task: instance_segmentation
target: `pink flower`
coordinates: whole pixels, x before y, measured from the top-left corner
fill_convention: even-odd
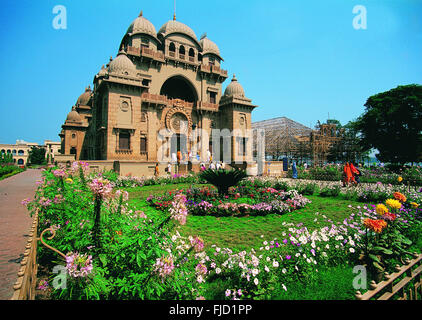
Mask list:
[[[66,268],[69,275],[70,276],[75,278],[88,276],[92,271],[93,270],[92,257],[91,255],[75,253],[70,252],[66,256]]]
[[[204,265],[200,263],[196,266],[196,268],[195,269],[198,274],[206,275],[207,273],[207,267]]]
[[[202,239],[198,237],[194,237],[191,241],[191,246],[193,246],[196,252],[198,252],[202,251],[204,247],[204,243]]]
[[[174,265],[173,259],[171,256],[163,257],[157,259],[155,264],[154,267],[154,271],[159,274],[163,278],[171,274],[174,268],[175,268]]]
[[[92,182],[88,183],[88,185],[91,190],[94,194],[95,195],[100,197],[104,199],[110,196],[112,192],[113,186],[110,181],[107,180],[102,178],[97,178],[92,180]]]

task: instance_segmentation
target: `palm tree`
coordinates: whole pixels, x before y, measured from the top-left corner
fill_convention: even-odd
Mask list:
[[[244,170],[236,169],[227,170],[223,169],[215,170],[211,169],[207,169],[200,174],[200,177],[216,187],[220,196],[227,195],[229,188],[236,185],[247,176],[246,172]]]

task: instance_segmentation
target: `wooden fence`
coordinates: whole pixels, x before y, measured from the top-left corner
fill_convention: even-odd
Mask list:
[[[38,236],[38,210],[34,216],[32,225],[30,231],[26,246],[25,245],[24,257],[21,262],[21,266],[18,272],[18,277],[13,287],[14,293],[11,300],[35,300],[35,288],[37,280],[37,272],[38,268],[37,261],[37,244],[39,239]]]
[[[418,254],[414,260],[406,259],[406,265],[402,266],[396,266],[395,273],[390,274],[384,273],[385,280],[378,283],[372,281],[370,285],[370,290],[366,292],[362,295],[358,290],[355,297],[359,300],[368,300],[372,299],[381,300],[389,300],[395,298],[399,300],[422,300],[422,282],[421,278],[422,268],[422,254]]]

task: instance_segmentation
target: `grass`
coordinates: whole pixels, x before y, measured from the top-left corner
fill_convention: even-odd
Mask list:
[[[355,299],[354,295],[356,290],[353,287],[353,279],[357,276],[353,272],[353,267],[346,265],[342,266],[337,266],[320,270],[314,274],[314,278],[305,284],[298,282],[290,283],[287,292],[283,290],[277,290],[278,292],[274,297],[275,300],[350,300]]]
[[[310,196],[305,196],[313,202],[303,208],[284,215],[270,214],[265,216],[241,217],[188,216],[187,223],[180,228],[180,233],[185,236],[194,235],[201,237],[204,240],[206,248],[214,244],[220,247],[227,247],[237,251],[260,247],[263,240],[261,237],[262,234],[266,240],[279,239],[283,239],[283,233],[289,233],[287,224],[292,224],[297,225],[301,223],[311,231],[331,224],[327,221],[324,225],[319,218],[317,222],[313,221],[316,217],[315,213],[319,212],[335,223],[343,220],[356,210],[356,206],[361,205],[361,203],[339,198],[325,198],[314,195]],[[136,206],[138,210],[144,211],[146,215],[152,215],[161,214],[161,212],[149,206],[145,200],[150,194],[162,194],[172,190],[188,188],[191,184],[178,184],[176,185],[167,185],[163,186],[159,185],[125,189],[129,194],[129,201]]]

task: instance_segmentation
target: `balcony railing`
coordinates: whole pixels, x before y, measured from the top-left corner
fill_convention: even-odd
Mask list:
[[[141,95],[141,99],[145,101],[150,102],[164,104],[168,104],[169,102],[168,98],[166,96],[154,94],[148,93],[144,93]]]
[[[160,60],[158,61],[164,60],[164,55],[162,52],[156,51],[150,48],[145,47],[139,48],[131,46],[128,46],[127,49],[127,53],[131,55],[147,57],[155,60]]]
[[[129,149],[117,149],[115,150],[116,154],[132,154],[133,152],[133,150]]]
[[[228,74],[227,70],[221,69],[220,67],[213,65],[209,65],[201,64],[200,67],[200,71],[210,73],[218,74],[224,77],[227,77],[228,75]]]
[[[200,105],[200,108],[204,109],[208,109],[217,110],[218,108],[218,104],[209,102],[201,101],[199,107]]]

